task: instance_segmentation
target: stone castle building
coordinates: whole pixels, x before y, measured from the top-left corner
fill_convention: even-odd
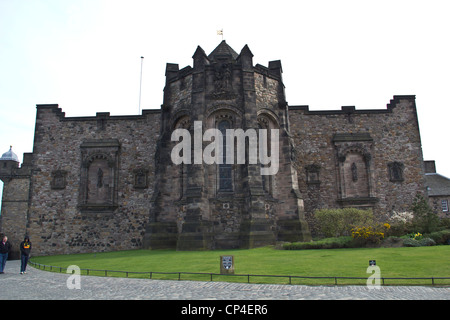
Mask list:
[[[247,45],[238,54],[223,40],[208,56],[199,46],[193,56],[193,66],[180,69],[177,64],[167,64],[163,103],[160,109],[142,111],[141,115],[115,116],[105,113],[82,117],[67,117],[57,105],[37,105],[33,153],[25,153],[21,167],[12,152],[0,159],[0,177],[4,183],[0,231],[8,235],[13,244],[18,244],[26,233],[32,238],[34,255],[90,252],[139,248],[175,248],[179,250],[226,248],[249,248],[284,241],[309,241],[317,231],[313,211],[322,208],[350,207],[371,208],[381,220],[393,211],[406,210],[417,192],[425,191],[424,165],[414,96],[394,96],[385,109],[359,110],[352,106],[333,111],[312,111],[306,106],[289,105],[286,100],[280,60],[270,61],[267,66],[253,63],[253,55]],[[279,130],[279,169],[276,175],[260,175],[261,164],[173,164],[170,154],[177,141],[171,141],[171,133],[178,128],[184,128],[193,133],[195,121],[201,122],[203,131],[214,127],[223,132],[229,128]]]

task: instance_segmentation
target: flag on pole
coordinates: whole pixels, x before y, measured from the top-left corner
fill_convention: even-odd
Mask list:
[[[217,35],[218,35],[222,36],[222,40],[223,40],[223,29],[219,30],[217,30]]]

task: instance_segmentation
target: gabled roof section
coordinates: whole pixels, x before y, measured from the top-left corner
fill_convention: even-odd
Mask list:
[[[437,173],[426,173],[425,176],[428,193],[429,196],[449,196],[450,194],[450,179]]]
[[[221,57],[232,57],[235,61],[239,55],[237,52],[232,49],[226,42],[225,40],[221,40],[223,41],[208,55],[208,59],[212,61],[216,61]]]

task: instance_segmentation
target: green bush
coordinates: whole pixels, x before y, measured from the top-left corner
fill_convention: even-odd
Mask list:
[[[387,223],[382,224],[378,223],[373,223],[369,225],[356,226],[352,229],[352,236],[356,242],[360,244],[361,246],[378,244],[384,239],[386,234],[390,231],[390,225]]]
[[[399,237],[413,232],[414,231],[414,227],[412,223],[413,222],[407,222],[399,221],[401,222],[396,221],[398,222],[390,222],[391,227],[390,230],[390,235],[397,236]]]
[[[315,217],[318,223],[320,231],[324,234],[325,237],[332,237],[347,236],[351,234],[352,225],[365,225],[373,222],[373,214],[371,210],[364,210],[353,208],[345,208],[343,209],[324,209],[315,211]]]
[[[406,247],[419,247],[420,245],[419,241],[416,240],[411,238],[407,238],[409,239],[404,239],[403,242],[403,246]]]
[[[450,238],[450,229],[446,229],[446,230],[439,231],[426,234],[427,237],[430,238],[435,241],[436,244],[441,245],[445,244],[449,244]]]
[[[450,229],[450,218],[446,217],[447,218],[441,218],[439,224],[440,231],[441,230]]]
[[[439,218],[437,214],[433,212],[428,202],[421,194],[417,194],[413,202],[411,209],[414,213],[414,217],[412,223],[415,230],[424,233],[428,233],[436,231],[439,225]]]
[[[356,246],[351,236],[346,236],[344,237],[338,237],[321,239],[316,241],[310,242],[304,242],[284,243],[281,249],[288,250],[295,250],[318,249],[324,249],[347,248],[351,248]]]
[[[403,239],[403,246],[408,247],[413,247],[428,246],[432,246],[436,245],[436,243],[433,239],[429,238],[423,238],[419,240],[417,240],[413,238]]]
[[[433,239],[429,238],[424,238],[420,240],[419,239],[420,246],[432,246],[436,245],[436,243]]]

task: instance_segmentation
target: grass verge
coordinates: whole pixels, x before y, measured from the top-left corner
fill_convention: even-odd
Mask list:
[[[276,250],[272,247],[267,247],[248,250],[187,251],[161,250],[138,250],[83,254],[32,257],[32,261],[37,263],[61,267],[66,268],[70,265],[76,265],[83,269],[109,270],[135,272],[142,272],[142,274],[128,274],[128,277],[134,277],[159,279],[211,281],[211,276],[202,274],[195,275],[187,274],[178,274],[178,272],[205,273],[220,274],[220,255],[234,255],[235,263],[235,274],[240,276],[213,276],[213,281],[248,282],[248,275],[281,275],[285,277],[260,277],[250,276],[250,283],[283,283],[318,285],[330,285],[335,284],[335,279],[304,279],[290,278],[287,276],[327,277],[358,277],[364,280],[348,279],[338,279],[338,284],[366,284],[366,279],[371,275],[366,273],[369,260],[375,260],[380,269],[382,278],[417,278],[450,277],[450,246],[435,246],[431,247],[368,248],[304,250]],[[407,285],[412,284],[431,285],[431,280],[401,280],[385,279],[385,285]],[[450,279],[436,279],[434,284],[443,285],[450,285]],[[126,276],[125,272],[108,272],[108,276]],[[90,275],[105,276],[105,271],[89,271]],[[165,272],[171,274],[159,274],[154,272]],[[86,275],[86,270],[81,273]]]

